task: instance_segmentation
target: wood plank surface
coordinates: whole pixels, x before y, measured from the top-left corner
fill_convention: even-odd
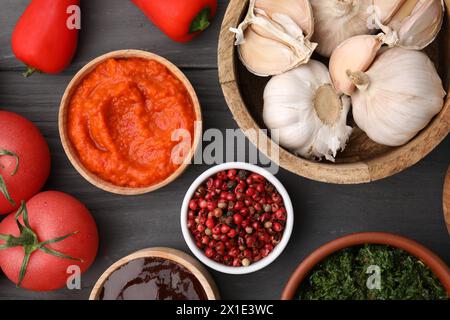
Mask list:
[[[129,0],[81,0],[82,18],[82,27],[80,33],[80,41],[76,57],[68,71],[77,70],[93,58],[110,51],[122,49],[141,49],[156,52],[172,61],[180,67],[187,68],[216,68],[217,62],[216,52],[217,48],[217,37],[228,0],[219,0],[219,13],[209,30],[193,43],[181,44],[174,43],[149,22],[143,13]],[[30,0],[2,0],[2,8],[0,12],[0,68],[11,70],[21,69],[23,66],[21,62],[15,59],[10,46],[11,34],[15,24]]]
[[[55,189],[70,193],[86,204],[96,219],[100,234],[100,248],[95,265],[82,277],[82,290],[61,290],[49,293],[35,293],[16,288],[0,271],[0,299],[87,299],[96,280],[115,261],[139,249],[158,246],[171,247],[190,253],[182,237],[179,216],[182,199],[191,182],[209,166],[203,165],[191,166],[181,178],[163,189],[147,195],[129,198],[106,193],[91,186],[71,166],[62,149],[58,134],[57,121],[59,102],[66,86],[77,70],[92,58],[115,49],[136,48],[148,50],[166,57],[181,67],[196,89],[202,105],[206,129],[211,128],[225,129],[237,127],[225,103],[217,76],[217,43],[220,24],[228,1],[220,0],[220,12],[212,27],[200,38],[187,45],[173,43],[159,32],[129,0],[82,0],[83,20],[79,51],[73,65],[61,75],[53,76],[37,74],[28,79],[21,77],[22,64],[11,54],[10,39],[13,26],[27,4],[27,0],[3,0],[0,15],[0,108],[21,114],[35,122],[49,143],[52,153],[52,172],[45,189]],[[450,139],[447,139],[419,164],[398,175],[366,185],[331,185],[308,180],[282,170],[277,175],[290,194],[295,208],[295,224],[292,238],[284,253],[269,267],[251,275],[235,276],[211,272],[224,299],[278,299],[287,280],[299,262],[318,246],[339,236],[359,231],[387,231],[410,237],[424,244],[450,264],[450,241],[443,218],[442,191],[445,174],[450,161]]]

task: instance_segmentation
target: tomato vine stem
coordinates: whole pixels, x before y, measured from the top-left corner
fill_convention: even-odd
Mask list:
[[[2,175],[0,173],[0,191],[5,197],[12,206],[16,205],[15,201],[13,200],[9,193],[4,179]],[[0,149],[0,156],[10,156],[15,158],[16,163],[14,168],[10,175],[13,176],[17,173],[19,166],[19,156],[15,153],[11,151],[4,149]]]
[[[48,244],[60,242],[71,236],[78,234],[78,231],[73,232],[66,235],[41,242],[39,242],[38,237],[29,224],[28,216],[28,212],[24,201],[22,201],[20,208],[15,214],[15,221],[21,234],[17,237],[12,235],[0,234],[0,240],[2,240],[6,243],[0,245],[0,250],[15,247],[23,247],[24,251],[24,256],[21,267],[17,284],[19,288],[25,276],[27,267],[31,256],[37,249],[45,253],[61,258],[77,261],[83,263],[83,259],[75,258],[47,247]],[[23,225],[19,220],[22,216]]]

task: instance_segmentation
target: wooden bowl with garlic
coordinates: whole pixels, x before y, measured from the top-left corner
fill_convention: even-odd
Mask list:
[[[261,129],[268,129],[270,145],[259,149],[284,168],[304,177],[323,182],[343,184],[365,183],[384,178],[400,172],[420,161],[446,137],[450,130],[450,100],[447,95],[450,90],[450,67],[447,62],[450,58],[450,0],[395,0],[391,1],[375,0],[354,1],[350,0],[231,0],[223,21],[219,43],[219,77],[227,103],[241,129],[246,133]],[[248,133],[248,138],[257,145],[257,135]],[[269,152],[274,149],[272,144],[280,145],[278,152]]]

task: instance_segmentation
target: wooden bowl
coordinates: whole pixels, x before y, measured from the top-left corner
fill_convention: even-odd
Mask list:
[[[442,110],[432,121],[429,125],[407,144],[400,147],[391,147],[380,145],[372,141],[359,128],[355,128],[345,151],[339,154],[335,163],[310,161],[296,156],[283,148],[279,148],[279,157],[275,157],[264,150],[272,150],[271,145],[260,150],[282,167],[301,176],[314,180],[331,183],[346,184],[366,183],[393,175],[413,165],[423,158],[437,146],[447,135],[450,129],[450,100],[448,96]],[[227,102],[238,124],[243,131],[251,130],[266,129],[262,118],[263,100],[263,92],[269,78],[258,77],[248,72],[239,59],[234,44],[234,34],[229,31],[229,27],[236,27],[242,20],[248,8],[248,0],[231,0],[224,18],[220,35],[218,54],[220,82]],[[449,23],[450,11],[450,0],[445,0],[447,8],[447,13],[443,28],[435,42],[427,48],[426,52],[434,62],[444,83],[444,87],[450,89],[450,66],[448,62],[450,58],[450,27]],[[250,141],[257,145],[258,135],[247,135]],[[315,56],[314,59],[319,59],[326,63],[322,58]]]
[[[146,187],[138,188],[124,187],[118,186],[104,180],[88,170],[82,163],[79,158],[76,151],[69,140],[67,132],[67,123],[68,111],[72,95],[78,86],[88,74],[94,70],[96,66],[108,59],[113,58],[139,58],[157,61],[163,65],[175,76],[183,83],[191,98],[194,109],[197,124],[194,129],[195,130],[193,142],[188,159],[192,159],[196,149],[200,142],[202,130],[202,115],[199,100],[192,85],[186,77],[176,66],[166,59],[155,54],[144,51],[136,50],[120,50],[105,54],[93,60],[83,67],[74,77],[69,84],[65,91],[61,101],[59,113],[59,131],[62,144],[66,154],[74,167],[85,179],[95,186],[103,190],[113,193],[123,195],[136,195],[148,193],[154,191],[167,185],[172,182],[182,174],[188,166],[187,162],[183,163],[177,170],[164,180],[156,184]]]
[[[431,269],[441,282],[450,297],[450,271],[446,263],[439,258],[438,256],[422,245],[408,238],[393,234],[378,232],[369,232],[365,233],[357,233],[338,238],[320,247],[302,261],[290,278],[282,293],[281,300],[295,300],[298,289],[303,281],[317,264],[332,254],[342,249],[365,244],[374,244],[387,245],[401,249],[421,260]]]
[[[450,168],[449,166],[445,180],[443,195],[443,206],[444,218],[447,228],[449,235],[450,233]]]
[[[198,279],[204,290],[208,300],[216,300],[220,299],[219,291],[212,277],[202,265],[195,259],[181,251],[169,248],[158,247],[140,250],[121,259],[108,268],[101,276],[94,286],[89,298],[89,300],[98,300],[104,284],[111,274],[124,265],[135,259],[155,257],[170,260],[184,267],[188,270]]]

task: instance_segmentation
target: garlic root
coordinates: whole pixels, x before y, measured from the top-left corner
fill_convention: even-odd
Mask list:
[[[318,88],[315,94],[314,101],[314,108],[318,118],[322,121],[322,123],[329,126],[333,126],[339,120],[342,110],[342,103],[339,96],[334,89],[331,84],[324,84]]]

